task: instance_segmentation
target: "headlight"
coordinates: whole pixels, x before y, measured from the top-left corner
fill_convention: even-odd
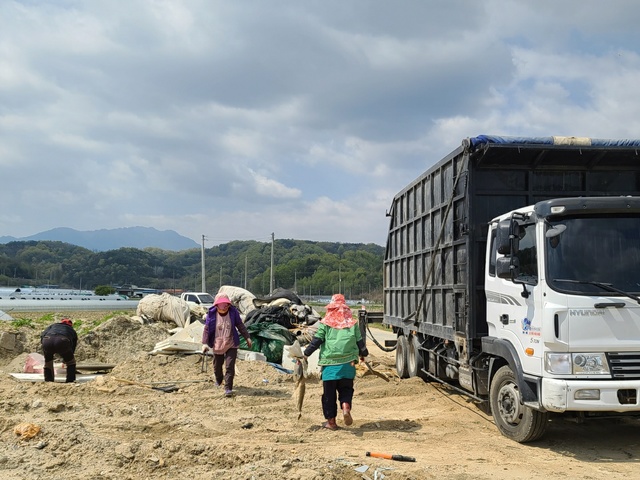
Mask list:
[[[548,351],[545,355],[545,370],[550,373],[555,374],[571,374],[571,355],[567,353],[548,353]]]
[[[578,375],[589,375],[608,374],[610,373],[606,357],[604,353],[551,353],[547,352],[545,355],[545,370],[550,373],[558,375],[567,375],[571,374]]]
[[[577,354],[572,354],[573,360],[573,373],[577,375],[584,374],[608,374],[610,373],[607,360],[604,353],[579,353]]]

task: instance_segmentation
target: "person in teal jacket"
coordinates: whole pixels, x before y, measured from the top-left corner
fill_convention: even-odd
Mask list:
[[[368,354],[357,320],[353,315],[342,294],[335,294],[326,308],[326,315],[320,322],[317,332],[303,353],[305,357],[309,357],[314,351],[320,348],[318,365],[321,366],[321,376],[323,383],[322,408],[326,421],[322,426],[332,430],[338,429],[336,418],[338,410],[336,402],[339,401],[343,414],[344,423],[348,426],[353,423],[351,412],[354,389],[354,380],[356,372],[355,366],[359,358],[362,362]]]

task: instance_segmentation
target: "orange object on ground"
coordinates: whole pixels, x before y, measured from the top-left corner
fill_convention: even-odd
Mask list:
[[[412,462],[416,461],[415,457],[411,457],[402,455],[382,453],[378,452],[366,452],[366,456],[377,458],[389,459],[399,461]]]

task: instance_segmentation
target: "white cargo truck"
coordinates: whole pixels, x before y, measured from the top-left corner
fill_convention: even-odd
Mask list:
[[[552,415],[573,415],[585,420],[590,417],[640,415],[640,140],[611,140],[557,137],[525,138],[482,136],[465,139],[460,146],[397,194],[389,211],[390,223],[384,265],[384,320],[397,334],[396,367],[401,377],[418,376],[443,383],[489,407],[500,433],[520,443],[536,440],[544,434]]]

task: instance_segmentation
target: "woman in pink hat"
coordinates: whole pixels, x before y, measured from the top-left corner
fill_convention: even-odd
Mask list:
[[[233,385],[235,373],[235,366],[239,344],[239,332],[244,337],[250,349],[252,345],[252,341],[236,307],[232,305],[227,295],[221,294],[216,297],[213,305],[209,310],[205,318],[205,323],[202,340],[204,353],[209,349],[213,349],[213,366],[216,386],[220,386],[224,380],[225,396],[229,397],[233,396]],[[223,363],[225,367],[224,378],[223,375]]]
[[[316,334],[304,352],[305,357],[310,356],[316,349],[320,348],[318,365],[322,368],[321,377],[323,381],[322,407],[324,416],[326,420],[323,427],[333,430],[338,428],[336,421],[337,411],[336,401],[340,401],[345,425],[351,425],[353,421],[351,414],[352,401],[354,392],[353,385],[356,372],[355,367],[359,357],[362,362],[368,353],[358,325],[358,320],[354,318],[342,294],[335,294],[326,308],[326,316],[321,320]]]

